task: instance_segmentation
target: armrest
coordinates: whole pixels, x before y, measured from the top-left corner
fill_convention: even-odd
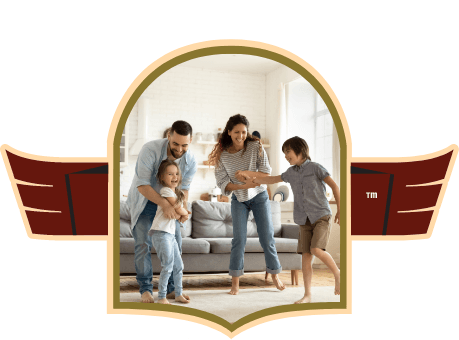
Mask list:
[[[299,226],[296,224],[281,224],[282,228],[282,232],[281,237],[283,238],[298,239],[299,235]]]

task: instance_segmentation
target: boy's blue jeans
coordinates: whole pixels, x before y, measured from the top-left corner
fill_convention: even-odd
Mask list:
[[[152,282],[153,276],[153,271],[151,257],[152,237],[148,235],[150,229],[156,214],[157,206],[154,202],[148,201],[146,207],[145,207],[132,231],[135,243],[135,262],[136,278],[139,285],[140,294],[143,294],[146,290],[153,294],[153,286]],[[182,241],[180,230],[180,223],[176,220],[176,228],[175,237],[180,254],[181,253]],[[170,275],[167,287],[167,294],[168,294],[175,290],[173,276]]]
[[[270,201],[266,190],[249,200],[244,202],[239,202],[234,194],[232,195],[231,208],[233,223],[233,235],[229,271],[229,275],[238,277],[244,275],[244,253],[247,240],[247,223],[250,210],[252,210],[256,223],[259,240],[264,251],[266,267],[267,272],[273,274],[279,274],[282,270],[277,254],[274,238],[274,231],[272,221]]]
[[[152,240],[159,259],[160,259],[162,268],[158,285],[158,299],[163,299],[167,296],[166,288],[169,277],[173,276],[175,284],[175,297],[182,295],[182,286],[183,264],[177,242],[174,235],[163,231],[154,230],[152,234]]]

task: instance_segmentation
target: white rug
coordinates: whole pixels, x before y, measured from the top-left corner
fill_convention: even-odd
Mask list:
[[[290,287],[281,292],[274,288],[250,289],[241,289],[238,295],[233,296],[226,293],[230,290],[189,290],[185,291],[190,297],[192,301],[188,304],[181,304],[169,299],[171,303],[208,312],[218,316],[232,323],[249,314],[268,308],[283,305],[292,304],[304,296],[304,288],[300,287],[294,288]],[[312,302],[340,302],[340,296],[334,296],[334,287],[328,286],[326,287],[312,287]],[[120,302],[140,302],[140,293],[122,293],[120,296]],[[157,300],[157,293],[154,292],[155,303]]]

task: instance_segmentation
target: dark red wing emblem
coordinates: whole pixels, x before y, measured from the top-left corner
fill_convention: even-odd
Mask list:
[[[454,150],[434,158],[409,162],[351,162],[351,235],[415,235],[427,233],[434,212],[439,209],[438,201],[442,188],[447,186],[446,176]]]
[[[35,160],[23,157],[6,150],[6,154],[16,183],[19,193],[32,233],[44,235],[108,235],[108,163],[70,162],[52,162]]]

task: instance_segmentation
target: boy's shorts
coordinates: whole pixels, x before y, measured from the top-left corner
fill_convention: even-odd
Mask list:
[[[325,250],[328,244],[330,235],[331,227],[330,220],[332,216],[331,215],[327,215],[318,219],[315,223],[311,224],[309,218],[307,218],[306,224],[299,226],[299,237],[298,244],[297,253],[311,253],[311,248],[319,248]]]

